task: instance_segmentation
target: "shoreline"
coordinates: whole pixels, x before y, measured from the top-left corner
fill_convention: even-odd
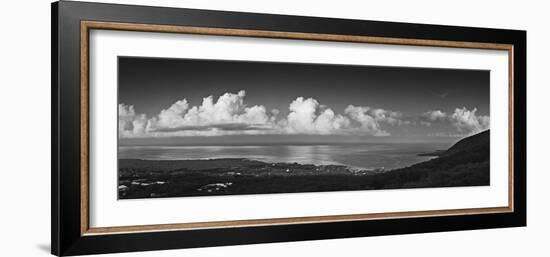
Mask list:
[[[389,170],[379,169],[357,169],[344,165],[322,165],[291,163],[272,163],[244,158],[216,158],[214,159],[166,160],[119,159],[118,188],[119,199],[155,198],[162,197],[195,196],[241,194],[280,193],[333,191],[376,189],[373,187],[362,185],[352,185],[359,179],[389,172]]]
[[[117,161],[129,161],[152,162],[208,162],[213,163],[226,161],[233,162],[243,161],[246,162],[253,162],[262,163],[266,165],[287,166],[287,165],[302,166],[307,166],[305,167],[313,166],[321,168],[324,167],[342,167],[355,172],[360,171],[364,172],[381,171],[389,171],[404,168],[416,164],[416,163],[411,164],[407,166],[399,167],[390,169],[386,169],[383,167],[368,168],[364,167],[349,165],[342,163],[337,162],[322,164],[308,163],[293,161],[271,161],[265,160],[258,158],[236,157],[216,157],[212,158],[191,158],[169,159],[158,159],[136,158],[122,158]],[[433,154],[428,156],[434,156]],[[420,154],[417,156],[421,156]],[[424,161],[420,161],[419,163]]]
[[[490,186],[490,142],[489,131],[485,131],[464,139],[458,142],[445,151],[438,151],[436,157],[406,167],[388,170],[370,170],[362,169],[356,170],[343,165],[320,165],[292,163],[272,163],[244,158],[232,158],[177,160],[156,160],[118,159],[118,199],[128,199],[228,195],[342,191],[418,188],[469,186]]]

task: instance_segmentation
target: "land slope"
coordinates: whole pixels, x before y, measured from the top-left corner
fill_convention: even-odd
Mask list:
[[[295,163],[268,163],[254,160],[240,159],[172,160],[174,161],[123,159],[119,160],[119,199],[165,197],[254,194],[361,190],[390,189],[489,185],[490,136],[488,130],[463,139],[446,150],[437,152],[439,157],[404,168],[382,172],[365,170],[361,171],[338,165],[307,165]]]
[[[404,168],[391,171],[378,175],[376,188],[403,188],[426,187],[467,186],[481,186],[490,184],[490,132],[487,130],[475,135],[462,139],[447,150],[440,153],[438,157],[433,159]]]

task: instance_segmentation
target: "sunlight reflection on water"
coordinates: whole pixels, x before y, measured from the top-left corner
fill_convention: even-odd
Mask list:
[[[423,143],[411,144],[353,144],[331,145],[263,145],[241,146],[144,146],[123,146],[119,147],[119,158],[126,159],[171,160],[196,159],[235,158],[246,158],[269,162],[280,162],[322,165],[344,165],[357,168],[372,169],[380,168],[393,169],[407,166],[430,159],[432,157],[418,156],[418,154],[447,148],[443,144]]]

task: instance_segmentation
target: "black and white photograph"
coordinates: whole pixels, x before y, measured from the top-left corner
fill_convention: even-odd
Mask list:
[[[118,199],[207,196],[369,190],[490,186],[490,70],[399,67],[334,64],[162,58],[118,56]]]
[[[548,156],[550,92],[548,15],[543,1],[479,1],[448,3],[433,0],[345,1],[280,0],[276,1],[56,0],[47,2],[9,1],[4,4],[2,51],[2,146],[2,239],[1,256],[128,256],[317,257],[381,255],[414,257],[513,256],[547,252],[550,221]]]

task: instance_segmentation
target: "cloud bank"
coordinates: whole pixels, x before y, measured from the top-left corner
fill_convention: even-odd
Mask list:
[[[200,105],[191,107],[185,98],[176,102],[153,117],[148,118],[145,114],[138,114],[133,105],[119,104],[119,137],[125,138],[140,137],[206,136],[237,135],[288,134],[329,135],[352,135],[389,136],[390,132],[384,128],[408,125],[417,125],[416,121],[405,118],[401,112],[366,106],[347,105],[343,113],[338,113],[313,98],[298,97],[288,105],[288,111],[286,115],[278,109],[269,110],[263,105],[248,106],[245,102],[246,92],[242,90],[236,93],[225,93],[216,99],[212,96],[205,97]],[[488,128],[489,124],[489,117],[476,115],[477,109],[469,110],[465,108],[457,108],[451,115],[439,110],[426,112],[419,115],[420,124],[428,126],[436,122],[448,122],[459,132],[470,133]]]
[[[434,110],[425,112],[421,116],[421,124],[426,126],[430,126],[434,123],[441,122],[449,123],[459,132],[467,134],[474,134],[489,129],[490,125],[490,117],[483,115],[476,115],[477,108],[473,108],[472,110],[468,110],[465,106],[461,108],[456,108],[453,113],[449,114],[444,112],[440,110]]]
[[[335,114],[333,110],[329,108],[323,108],[316,99],[310,98],[306,99],[302,97],[298,97],[297,99],[290,103],[289,108],[290,111],[286,119],[282,119],[278,124],[283,131],[290,134],[326,134],[341,133],[350,127],[350,119],[339,114]]]

